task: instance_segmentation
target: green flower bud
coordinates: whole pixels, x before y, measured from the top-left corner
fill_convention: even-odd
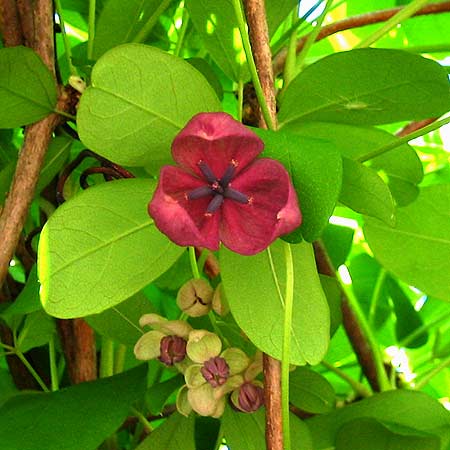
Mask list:
[[[214,291],[207,281],[203,279],[192,279],[184,284],[178,291],[177,299],[177,303],[180,309],[190,317],[199,317],[208,314],[212,306],[212,300]]]

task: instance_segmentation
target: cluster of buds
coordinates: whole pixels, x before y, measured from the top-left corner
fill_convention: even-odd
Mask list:
[[[263,405],[264,400],[262,383],[255,378],[262,372],[262,361],[259,354],[251,360],[241,349],[234,347],[222,349],[222,341],[218,335],[206,330],[196,330],[183,320],[169,320],[156,314],[146,314],[140,318],[140,327],[149,326],[153,329],[145,333],[135,345],[134,352],[137,359],[144,360],[157,359],[167,367],[173,367],[184,374],[185,384],[179,391],[177,397],[177,408],[184,415],[189,415],[192,410],[203,416],[221,417],[229,397],[234,408],[243,412],[253,412]],[[197,279],[188,282],[180,289],[177,300],[179,306],[187,314],[194,317],[209,313],[211,309],[222,313],[227,310],[219,287],[214,291],[205,280]]]

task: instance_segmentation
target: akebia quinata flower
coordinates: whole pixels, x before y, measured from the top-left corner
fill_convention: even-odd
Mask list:
[[[295,190],[284,166],[277,161],[267,158],[258,158],[264,147],[263,141],[254,133],[225,113],[201,113],[193,117],[172,142],[172,155],[177,165],[162,167],[158,185],[149,207],[149,213],[159,229],[178,245],[205,247],[211,250],[218,250],[221,242],[232,251],[244,255],[253,255],[265,249],[278,237],[294,230],[301,222],[301,215]]]

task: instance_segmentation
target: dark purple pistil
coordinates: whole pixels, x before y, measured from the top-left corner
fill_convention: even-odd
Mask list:
[[[186,353],[186,340],[178,336],[173,335],[169,336],[166,336],[161,340],[160,345],[160,353],[159,360],[169,367],[176,363],[180,362],[185,359]]]
[[[203,176],[208,183],[208,185],[202,186],[190,191],[187,195],[187,200],[193,200],[209,196],[213,196],[207,207],[205,214],[210,215],[219,209],[225,198],[233,200],[246,205],[250,200],[248,196],[230,187],[228,187],[234,176],[237,163],[233,160],[232,160],[221,178],[217,178],[209,166],[203,161],[199,161],[198,166]]]
[[[217,387],[223,385],[227,380],[230,374],[230,370],[228,365],[224,358],[220,357],[214,357],[206,361],[201,369],[201,372],[206,381],[213,387]]]

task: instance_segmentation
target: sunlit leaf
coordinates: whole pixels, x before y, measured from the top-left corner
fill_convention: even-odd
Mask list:
[[[39,245],[39,277],[41,284],[41,297],[44,307],[49,314],[62,318],[79,317],[100,312],[113,306],[130,297],[160,275],[172,265],[183,251],[183,247],[176,246],[157,230],[147,213],[147,205],[155,185],[154,181],[142,179],[128,179],[106,183],[90,188],[64,204],[54,213],[46,224],[42,232]]]

